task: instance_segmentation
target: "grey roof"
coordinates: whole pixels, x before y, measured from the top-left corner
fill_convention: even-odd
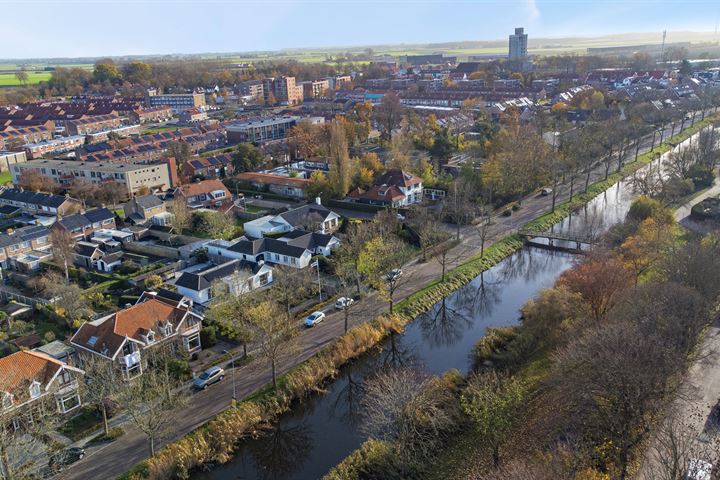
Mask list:
[[[0,234],[0,248],[5,247],[27,241],[31,241],[49,235],[49,231],[45,226],[39,225],[30,225],[32,226],[23,227],[10,233]]]
[[[242,238],[227,248],[228,250],[248,255],[257,255],[266,252],[274,253],[300,258],[305,252],[305,248],[292,245],[284,241],[268,238],[256,239],[250,240],[246,238]]]
[[[176,281],[174,285],[198,291],[209,288],[214,281],[224,278],[239,270],[246,269],[250,270],[255,274],[261,267],[261,265],[254,265],[238,260],[233,260],[223,264],[201,271],[192,273],[184,272]]]
[[[314,204],[308,204],[298,208],[282,213],[279,216],[283,218],[287,222],[294,227],[302,225],[310,215],[317,215],[324,220],[332,211],[322,205]]]
[[[333,235],[329,235],[317,233],[301,232],[305,235],[300,235],[287,242],[290,245],[307,249],[312,251],[319,247],[327,247],[333,239]]]
[[[163,201],[157,196],[152,194],[140,196],[135,197],[136,203],[141,207],[145,209],[153,208],[162,205]]]
[[[91,258],[97,253],[99,253],[99,249],[98,249],[97,245],[92,244],[85,242],[78,242],[75,246],[75,253],[80,256]]]
[[[68,197],[41,192],[37,192],[25,191],[20,189],[8,188],[0,192],[0,201],[4,200],[9,201],[21,202],[29,204],[44,206],[53,208],[57,208],[63,204],[66,200],[73,200]]]
[[[106,208],[97,208],[86,212],[83,214],[81,213],[70,215],[59,220],[59,223],[68,230],[73,230],[89,226],[93,223],[102,221],[114,218],[114,214]]]

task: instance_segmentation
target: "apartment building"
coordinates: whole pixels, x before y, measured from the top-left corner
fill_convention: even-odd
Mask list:
[[[283,105],[297,105],[303,101],[303,87],[296,84],[295,77],[289,77],[283,76],[281,77],[271,77],[263,80],[263,93],[265,102],[269,103],[271,99],[270,95],[272,94],[277,102]]]
[[[24,151],[20,152],[6,151],[0,151],[0,171],[2,172],[9,171],[10,165],[27,161],[27,156]]]
[[[326,91],[331,89],[330,85],[330,81],[327,79],[321,79],[323,80],[318,80],[302,82],[298,85],[302,86],[304,98],[311,98],[320,97],[324,95]]]
[[[302,118],[298,116],[284,116],[280,117],[265,118],[229,125],[226,128],[227,139],[229,143],[247,142],[260,143],[265,141],[282,139],[286,137],[289,129],[295,126]]]
[[[206,104],[205,95],[201,93],[192,92],[194,93],[172,94],[148,95],[145,100],[146,107],[169,107],[176,114],[184,110],[192,108],[204,107]]]
[[[47,155],[57,154],[72,151],[84,145],[85,143],[85,137],[81,135],[72,135],[74,136],[63,137],[59,137],[37,143],[31,143],[23,145],[23,149],[27,157],[31,159],[37,159]]]
[[[245,82],[244,82],[239,85],[239,94],[243,96],[249,96],[255,99],[264,99],[264,86],[263,81],[257,80],[250,80]]]
[[[67,134],[72,135],[86,135],[106,130],[117,128],[121,126],[121,119],[117,115],[111,114],[106,115],[96,115],[74,120],[69,120],[65,122],[65,126]]]
[[[11,172],[13,184],[18,186],[22,173],[29,171],[38,172],[49,177],[56,183],[63,186],[70,185],[76,179],[80,178],[99,186],[111,182],[117,182],[126,188],[128,197],[133,195],[145,187],[155,191],[163,191],[167,190],[175,185],[174,179],[176,175],[174,162],[166,162],[149,164],[127,163],[89,162],[66,160],[31,160],[24,163],[11,165]]]
[[[524,33],[524,28],[515,28],[514,34],[509,35],[509,45],[508,56],[509,60],[521,60],[527,57],[528,34]]]
[[[336,90],[342,89],[349,86],[352,82],[352,77],[349,75],[336,75],[333,77],[327,77],[328,82],[331,89]]]

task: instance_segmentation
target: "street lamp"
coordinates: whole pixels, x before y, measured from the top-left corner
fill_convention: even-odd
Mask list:
[[[235,365],[234,363],[235,359],[235,355],[234,350],[231,357],[232,379],[232,383],[233,391],[231,404],[233,408],[237,407],[236,385],[235,374]]]

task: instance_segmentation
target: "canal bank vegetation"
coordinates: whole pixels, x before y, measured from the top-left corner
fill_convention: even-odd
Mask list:
[[[323,383],[336,375],[340,367],[376,346],[388,335],[401,332],[405,325],[445,296],[460,287],[522,247],[520,235],[509,235],[447,273],[444,279],[438,279],[416,293],[397,303],[383,291],[383,295],[393,307],[394,313],[383,315],[351,329],[332,345],[277,379],[275,388],[268,386],[238,404],[237,408],[227,410],[201,427],[177,441],[173,442],[126,474],[123,478],[131,480],[146,478],[156,479],[187,478],[192,470],[229,461],[241,441],[257,436],[283,413],[290,409],[292,402],[322,389]],[[473,399],[494,396],[502,404],[502,392],[506,392],[506,383],[514,380],[503,373],[493,381],[475,382],[487,390],[474,394],[465,388],[461,392],[456,382],[445,379],[445,384],[457,402],[464,398],[463,405],[456,403],[446,415],[458,419],[446,428],[437,429],[443,436],[455,429],[462,429],[471,424],[470,418],[488,417],[476,408],[479,402]],[[387,440],[369,440],[328,476],[328,478],[392,478],[372,467],[373,462],[379,458],[378,464],[386,469],[388,459],[398,452]],[[527,228],[539,228],[556,222],[586,202],[609,185],[605,183],[618,180],[611,174],[602,186],[589,185],[587,196],[575,196],[572,200],[556,206],[555,211],[530,223]],[[387,268],[386,262],[376,262],[381,257],[368,250],[363,257],[364,242],[345,242],[343,249],[358,246],[360,254],[354,255],[351,249],[347,255],[350,273],[354,270],[357,277],[371,278],[379,264]],[[619,174],[631,172],[627,168],[637,168],[653,159],[641,157],[638,162],[624,166]],[[403,464],[398,466],[406,479],[422,461],[417,460],[413,466]],[[524,399],[532,391],[523,381],[517,387]],[[382,473],[379,477],[366,473],[373,471]],[[383,248],[382,252],[392,252],[393,248]],[[510,432],[515,425],[509,425],[505,431]],[[695,128],[700,129],[704,124],[698,123]],[[380,222],[381,228],[387,228],[385,223]],[[427,428],[421,424],[413,428]],[[498,452],[504,451],[498,443]],[[478,412],[471,414],[473,407]]]
[[[475,368],[461,394],[463,409],[468,418],[462,434],[436,458],[426,478],[444,478],[496,480],[511,478],[554,479],[625,479],[637,471],[648,436],[694,357],[704,328],[712,322],[720,287],[713,278],[720,265],[720,245],[718,237],[694,238],[677,228],[670,213],[658,203],[644,199],[637,201],[624,224],[609,235],[607,247],[594,252],[560,277],[553,288],[544,291],[522,308],[522,326],[493,330],[477,344],[473,355]],[[514,405],[511,428],[504,431],[500,450],[496,438],[487,439],[488,414],[503,425],[504,412],[493,408],[484,388],[478,396],[476,382],[491,372],[524,386],[525,400],[517,404],[515,390],[491,389],[505,399],[504,405]],[[640,238],[653,241],[645,245],[647,269],[639,273],[635,267],[638,259],[623,246]],[[483,416],[466,406],[468,396],[484,401]],[[714,464],[719,458],[707,458]]]

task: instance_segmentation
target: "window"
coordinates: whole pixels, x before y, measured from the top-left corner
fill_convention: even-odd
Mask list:
[[[5,409],[10,408],[13,404],[13,395],[9,393],[5,392],[3,393],[2,404],[2,408]]]
[[[58,410],[62,413],[66,413],[80,406],[81,404],[79,395],[77,391],[73,391],[62,396],[58,396],[57,399]]]
[[[63,369],[61,373],[58,378],[59,378],[59,382],[61,386],[67,385],[68,384],[72,382],[72,377],[69,372],[65,369]]]
[[[172,335],[173,331],[173,325],[170,323],[168,323],[164,328],[164,335],[167,336]]]
[[[30,395],[32,399],[34,399],[39,397],[41,393],[40,384],[36,381],[35,381],[31,384],[30,389]]]

